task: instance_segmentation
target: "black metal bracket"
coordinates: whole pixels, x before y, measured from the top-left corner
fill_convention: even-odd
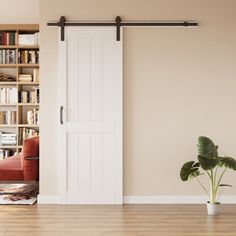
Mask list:
[[[62,27],[61,28],[61,41],[64,41],[65,39],[65,26],[66,20],[65,16],[61,16],[60,19],[59,23],[58,21],[58,26]]]
[[[193,21],[189,22],[190,21],[166,22],[152,22],[154,21],[148,22],[123,22],[122,23],[120,15],[115,18],[115,22],[66,22],[66,20],[65,16],[61,16],[59,22],[55,23],[47,23],[48,26],[57,26],[61,28],[61,41],[65,41],[65,27],[68,26],[115,26],[116,28],[116,40],[119,41],[121,37],[120,32],[120,28],[123,27],[138,27],[136,26],[145,27],[154,27],[152,26],[161,27],[194,27],[198,26],[198,23]]]
[[[115,18],[116,26],[116,40],[119,41],[120,41],[120,30],[121,22],[121,18],[122,17],[118,16]]]

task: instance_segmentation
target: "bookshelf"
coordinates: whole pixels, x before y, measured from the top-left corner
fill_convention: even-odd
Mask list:
[[[39,134],[39,109],[40,105],[39,98],[39,88],[40,84],[39,79],[39,47],[38,43],[39,31],[39,26],[34,24],[13,24],[9,25],[0,25],[0,130],[1,134],[0,151],[0,160],[3,159],[5,154],[10,155],[21,153],[23,141],[25,139]],[[14,141],[10,141],[11,144],[6,143],[3,139],[9,136],[8,141],[14,137]],[[7,76],[12,79],[7,80],[4,78]]]

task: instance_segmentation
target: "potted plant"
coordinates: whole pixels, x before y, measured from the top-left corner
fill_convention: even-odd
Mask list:
[[[221,156],[218,155],[218,146],[214,144],[212,140],[208,137],[200,136],[198,139],[198,145],[197,143],[198,151],[198,162],[192,161],[186,162],[182,167],[180,172],[180,176],[182,181],[188,181],[195,178],[209,197],[209,201],[207,203],[208,215],[218,215],[219,211],[219,197],[221,196],[223,187],[232,187],[231,185],[222,183],[222,179],[227,169],[236,170],[236,160],[231,157]],[[198,177],[205,174],[208,178],[209,182],[209,190],[204,186]]]

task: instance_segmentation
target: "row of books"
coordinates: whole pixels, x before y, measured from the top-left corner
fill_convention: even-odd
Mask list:
[[[38,64],[39,62],[39,51],[37,50],[22,50],[19,52],[18,59],[19,57],[19,62],[23,64]]]
[[[23,50],[18,53],[19,63],[24,64],[38,64],[39,62],[39,51],[37,50]],[[14,49],[0,49],[0,64],[16,64],[16,50]]]
[[[18,43],[20,45],[39,45],[39,32],[37,32],[33,34],[19,34]]]
[[[17,135],[13,133],[6,133],[0,132],[0,140],[1,146],[8,145],[16,145],[17,143]]]
[[[18,45],[24,45],[24,46],[28,45],[30,46],[35,45],[39,45],[39,32],[35,32],[37,33],[23,34],[23,33],[18,35]],[[0,31],[0,45],[17,45],[17,33],[12,31]]]
[[[16,104],[17,102],[17,88],[15,87],[1,87],[0,90],[0,104]],[[18,101],[21,103],[39,103],[39,87],[37,86],[32,88],[34,89],[30,91],[19,91]]]
[[[16,152],[12,151],[14,150],[6,149],[0,149],[0,160],[2,160],[6,159],[11,156],[16,155]]]
[[[16,62],[16,50],[14,49],[1,49],[0,52],[0,64],[15,64]]]
[[[39,109],[37,108],[32,108],[34,109],[27,110],[26,114],[27,122],[28,125],[39,125]]]
[[[13,104],[17,103],[17,88],[15,87],[1,87],[0,90],[0,104]]]
[[[19,102],[22,103],[39,103],[39,88],[37,87],[35,87],[33,91],[20,91],[19,94]]]
[[[12,32],[0,31],[0,45],[16,45],[17,43],[17,41],[16,32]]]
[[[18,137],[19,141],[19,145],[23,145],[24,140],[34,137],[39,136],[39,131],[35,129],[27,128],[19,128]],[[0,140],[1,146],[7,145],[8,146],[15,146],[17,142],[17,135],[14,133],[8,133],[0,132]]]
[[[17,114],[16,116],[16,111],[12,111],[10,110],[8,111],[0,111],[0,124],[8,124],[6,125],[16,124],[16,120]]]
[[[33,129],[29,128],[19,128],[19,132],[18,134],[19,140],[19,144],[22,145],[23,145],[24,140],[28,139],[32,137],[38,136],[39,134],[38,130]]]

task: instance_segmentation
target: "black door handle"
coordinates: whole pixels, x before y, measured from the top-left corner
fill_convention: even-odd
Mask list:
[[[63,106],[60,106],[60,124],[63,125]]]

